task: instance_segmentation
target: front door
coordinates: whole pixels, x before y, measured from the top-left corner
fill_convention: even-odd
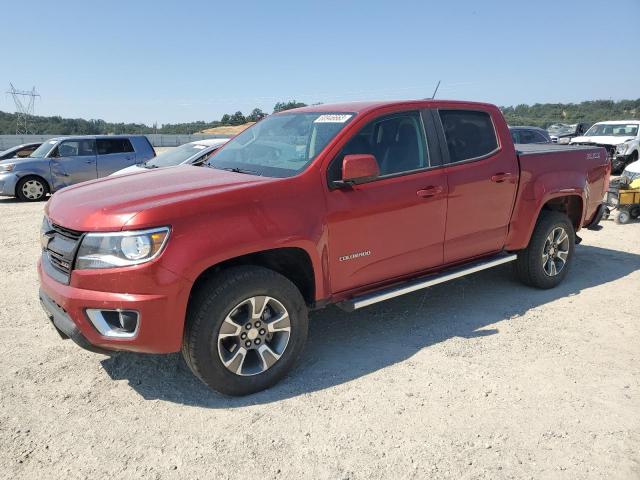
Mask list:
[[[449,190],[448,194],[447,217],[444,256],[445,263],[450,263],[501,250],[504,246],[513,207],[517,187],[519,170],[517,160],[513,150],[499,147],[493,122],[489,113],[481,111],[455,110],[440,110],[439,113],[447,144],[449,156],[449,162],[446,171]]]
[[[380,166],[380,176],[376,181],[347,188],[332,188],[328,193],[328,249],[331,289],[335,293],[373,284],[441,265],[443,261],[443,245],[446,214],[447,177],[441,168],[432,168],[420,112],[406,112],[382,117],[368,124],[351,139],[330,165],[328,173],[329,182],[339,179],[343,157],[347,154],[374,154]]]
[[[77,183],[85,181],[92,180],[97,178],[97,171],[95,145],[95,140],[91,139],[77,139],[75,140],[65,140],[55,147],[49,156],[51,169],[52,178],[55,190]]]

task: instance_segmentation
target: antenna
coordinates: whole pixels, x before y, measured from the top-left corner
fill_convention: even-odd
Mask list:
[[[431,98],[432,99],[436,98],[435,97],[441,82],[441,80],[438,80],[438,82]]]
[[[41,96],[36,92],[35,85],[30,91],[20,90],[15,88],[11,82],[10,85],[10,89],[7,93],[11,94],[15,103],[16,113],[16,135],[29,134],[29,117],[33,115],[34,111],[35,98]]]

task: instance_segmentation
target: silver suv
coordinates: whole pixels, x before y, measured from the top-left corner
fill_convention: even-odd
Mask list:
[[[102,177],[129,166],[143,163],[155,156],[155,151],[145,136],[137,135],[125,135],[121,136],[79,136],[54,138],[45,142],[28,157],[0,161],[0,195],[17,197],[24,201],[41,201],[49,194],[73,184]]]

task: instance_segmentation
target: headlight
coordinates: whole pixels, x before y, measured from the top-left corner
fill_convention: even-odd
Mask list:
[[[627,149],[628,145],[629,144],[623,143],[616,146],[616,153],[619,154],[624,154]]]
[[[146,230],[117,232],[109,233],[90,233],[85,235],[78,252],[75,269],[92,269],[122,267],[140,264],[147,262],[158,256],[166,244],[170,231],[169,227],[163,227]]]
[[[14,170],[15,166],[16,165],[11,163],[9,164],[0,164],[0,172],[8,172]]]

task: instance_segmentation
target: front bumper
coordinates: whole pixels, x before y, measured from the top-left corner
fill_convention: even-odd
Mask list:
[[[15,173],[9,172],[0,173],[0,196],[15,196],[16,185],[19,179]]]
[[[43,269],[39,260],[38,269],[40,284],[40,297],[42,305],[58,331],[75,341],[81,347],[94,351],[112,350],[151,353],[170,353],[179,351],[181,347],[185,316],[190,288],[190,283],[173,273],[157,265],[151,265],[132,271],[123,273],[121,269],[73,272],[70,285],[63,284],[50,277]],[[136,335],[131,338],[108,337],[101,335],[88,318],[85,309],[124,310],[131,310],[139,313],[139,325]],[[152,291],[157,293],[120,293],[105,291],[114,288],[123,291]]]

